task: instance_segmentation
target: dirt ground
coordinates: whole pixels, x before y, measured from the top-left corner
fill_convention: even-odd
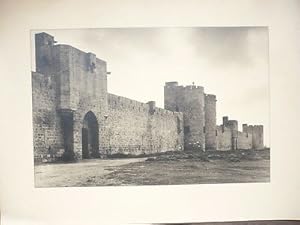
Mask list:
[[[43,164],[35,166],[35,187],[63,187],[70,186],[74,187],[85,186],[140,185],[159,185],[182,184],[244,183],[253,182],[270,182],[270,161],[268,152],[248,152],[245,153],[241,152],[237,154],[231,153],[214,153],[210,154],[180,153],[168,153],[153,157],[143,158],[103,159],[93,159],[85,160],[75,163],[71,163]]]

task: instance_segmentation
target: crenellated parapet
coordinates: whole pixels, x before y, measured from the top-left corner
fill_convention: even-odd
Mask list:
[[[223,123],[221,126],[217,126],[217,150],[224,150],[247,149],[264,149],[263,138],[263,125],[252,125],[242,124],[242,132],[238,130],[238,120],[229,120],[227,116],[223,116]]]

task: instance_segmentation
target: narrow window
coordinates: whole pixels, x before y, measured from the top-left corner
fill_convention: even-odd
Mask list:
[[[184,134],[188,134],[190,131],[190,126],[184,126]]]
[[[180,134],[181,132],[181,123],[179,118],[177,116],[177,133]]]

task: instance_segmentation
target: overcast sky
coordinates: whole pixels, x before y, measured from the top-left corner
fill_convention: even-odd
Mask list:
[[[93,52],[101,59],[107,62],[108,69],[111,73],[108,77],[108,92],[145,102],[155,100],[158,107],[163,107],[163,87],[165,82],[172,81],[178,81],[180,85],[191,85],[193,81],[196,85],[203,86],[206,94],[215,94],[217,98],[217,123],[221,124],[222,116],[227,115],[231,119],[238,119],[240,130],[243,123],[264,125],[265,135],[265,144],[269,146],[269,80],[268,31],[267,27],[219,27],[207,28],[117,28],[65,30],[44,30],[32,32],[32,41],[35,32],[46,32],[54,36],[56,41],[61,44],[68,44],[87,52]]]

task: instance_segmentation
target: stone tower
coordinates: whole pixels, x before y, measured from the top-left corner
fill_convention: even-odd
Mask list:
[[[252,145],[253,149],[262,149],[264,148],[263,135],[264,137],[263,130],[263,126],[261,125],[251,125],[243,124],[243,132],[247,133],[252,134]]]
[[[236,120],[230,120],[229,121],[228,116],[224,116],[223,119],[223,126],[231,130],[231,145],[232,150],[236,150],[238,145],[237,142],[238,144],[238,121]]]
[[[216,96],[214,95],[209,94],[205,94],[205,142],[206,150],[216,150],[217,146],[216,133]]]
[[[204,107],[205,101],[204,88],[200,86],[191,85],[187,86],[178,86],[178,82],[166,82],[164,89],[164,101],[165,109],[178,112],[183,112],[184,132],[184,143],[185,149],[196,149],[205,150],[205,135],[204,131],[205,123],[205,111]]]
[[[60,120],[59,130],[62,134],[63,138],[63,145],[64,153],[70,157],[81,159],[84,155],[81,150],[86,147],[90,152],[86,153],[87,157],[96,156],[103,147],[104,142],[98,140],[103,140],[105,135],[103,131],[104,117],[107,113],[107,79],[106,62],[97,58],[95,54],[91,53],[87,53],[68,45],[60,44],[55,44],[54,37],[44,32],[35,35],[36,72],[48,78],[48,83],[53,83],[52,89],[56,92],[55,101],[55,110],[54,116]],[[92,128],[96,132],[89,132]],[[94,137],[91,137],[90,133],[94,133]]]

